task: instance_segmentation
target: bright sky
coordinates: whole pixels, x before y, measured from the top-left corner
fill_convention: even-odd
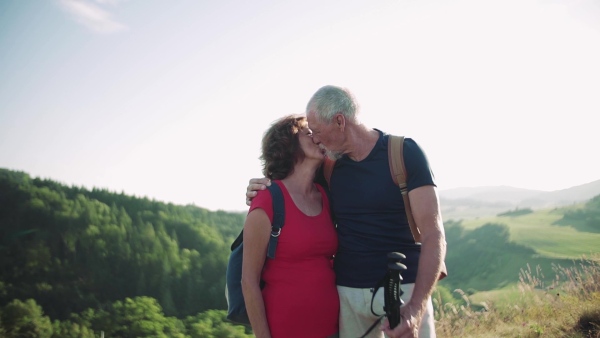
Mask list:
[[[596,0],[418,0],[305,0],[301,1],[255,0],[251,1],[65,0],[32,1],[10,0],[0,2],[0,167],[87,188],[97,187],[178,204],[193,204],[213,210],[246,210],[244,196],[248,179],[262,176],[259,155],[261,135],[273,120],[288,113],[302,113],[311,95],[324,84],[344,85],[355,93],[362,107],[361,118],[368,126],[414,138],[426,150],[441,190],[458,187],[503,185],[540,190],[558,190],[600,179],[600,164],[597,120],[600,107],[600,2]]]

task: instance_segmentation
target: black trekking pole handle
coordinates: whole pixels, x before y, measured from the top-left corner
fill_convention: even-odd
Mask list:
[[[384,287],[384,310],[388,319],[390,329],[392,329],[399,325],[401,320],[400,313],[400,307],[403,303],[401,296],[403,293],[400,286],[402,279],[400,272],[407,269],[405,265],[399,262],[407,257],[399,252],[392,252],[387,254],[388,260],[388,266],[387,276]]]

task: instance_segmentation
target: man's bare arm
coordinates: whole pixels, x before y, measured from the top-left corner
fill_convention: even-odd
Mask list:
[[[446,252],[446,244],[442,218],[437,191],[434,186],[424,186],[415,189],[408,193],[411,203],[411,208],[415,222],[421,233],[421,252],[418,272],[412,298],[425,304],[427,299],[431,294],[439,277]]]
[[[401,309],[402,323],[393,330],[383,329],[389,337],[414,337],[418,332],[422,318],[427,306],[427,302],[432,293],[439,276],[446,251],[446,244],[437,191],[434,186],[423,186],[410,191],[409,195],[413,217],[421,234],[421,252],[416,280],[411,298]]]

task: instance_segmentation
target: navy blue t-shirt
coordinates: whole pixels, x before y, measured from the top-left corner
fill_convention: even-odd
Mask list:
[[[364,160],[356,162],[345,155],[336,162],[331,176],[330,189],[331,202],[337,225],[339,246],[334,262],[337,284],[345,287],[366,288],[375,287],[385,274],[387,267],[387,252],[402,252],[407,258],[402,262],[407,266],[407,270],[402,272],[403,283],[415,283],[421,246],[414,242],[407,219],[400,190],[393,182],[388,161],[388,135],[376,129],[380,135],[378,140],[371,152]],[[408,191],[426,185],[435,185],[434,177],[425,154],[416,142],[410,138],[405,138],[404,153]],[[324,181],[320,172],[318,181]]]

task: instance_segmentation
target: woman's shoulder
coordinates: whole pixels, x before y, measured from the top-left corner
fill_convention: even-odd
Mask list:
[[[271,198],[272,194],[268,187],[267,187],[263,190],[259,190],[258,189],[256,198],[257,197],[261,196],[263,198]],[[271,186],[276,185],[278,185],[279,186],[280,190],[284,191],[286,189],[285,186],[281,180],[271,180]]]
[[[265,188],[267,189],[257,191],[257,194],[252,200],[250,208],[248,212],[249,213],[256,209],[261,209],[265,211],[271,221],[272,221],[273,211],[273,197],[269,189]],[[276,184],[283,190],[285,188],[280,180],[272,180],[270,185]]]

